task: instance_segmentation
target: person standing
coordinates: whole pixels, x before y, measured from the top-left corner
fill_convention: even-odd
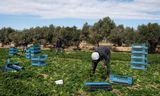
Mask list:
[[[57,38],[59,39],[56,41],[56,47],[55,45],[56,49],[56,53],[57,55],[60,51],[62,54],[63,49],[62,48],[62,42],[61,38]]]
[[[25,52],[25,51],[27,47],[28,43],[26,39],[26,38],[22,41],[23,51],[21,52]]]

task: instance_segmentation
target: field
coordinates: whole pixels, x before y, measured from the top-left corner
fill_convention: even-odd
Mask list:
[[[114,74],[119,74],[123,75],[132,76],[134,79],[134,84],[131,86],[118,85],[114,84],[113,86],[113,90],[111,91],[107,91],[99,90],[94,92],[90,92],[86,91],[87,89],[84,85],[85,82],[90,81],[104,81],[105,70],[101,66],[103,62],[99,62],[101,63],[97,66],[96,74],[90,78],[91,68],[90,52],[76,51],[66,52],[63,54],[55,55],[55,51],[46,50],[48,51],[42,51],[42,53],[47,54],[48,54],[47,66],[39,67],[35,67],[31,66],[30,60],[26,59],[25,58],[24,56],[19,58],[20,57],[14,57],[11,59],[17,61],[21,62],[20,66],[22,66],[26,69],[24,71],[16,72],[4,72],[0,71],[0,96],[38,96],[36,95],[43,96],[160,96],[160,55],[158,54],[150,54],[148,58],[148,63],[149,63],[147,71],[137,70],[132,70],[130,67],[130,53],[114,52],[112,52],[111,65],[111,73]],[[8,49],[0,49],[0,67],[3,67],[5,63],[6,59],[8,55]],[[57,85],[56,86],[55,81],[61,79],[65,80],[63,85]]]

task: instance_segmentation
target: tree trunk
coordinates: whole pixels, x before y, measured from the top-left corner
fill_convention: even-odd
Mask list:
[[[119,39],[118,44],[118,46],[122,46],[122,43]]]
[[[3,47],[3,43],[0,43],[0,47]]]
[[[77,41],[75,45],[76,45],[77,49],[80,50],[79,43],[80,45],[80,41]]]
[[[96,41],[96,46],[99,47],[99,41]]]
[[[156,53],[156,48],[158,43],[153,41],[149,41],[149,53]]]

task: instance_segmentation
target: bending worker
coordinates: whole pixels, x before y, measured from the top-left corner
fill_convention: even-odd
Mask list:
[[[92,66],[93,70],[92,68],[93,74],[94,74],[98,63],[102,60],[104,60],[104,65],[106,69],[106,76],[108,77],[110,73],[110,66],[109,61],[110,63],[110,57],[111,53],[109,48],[106,46],[101,46],[97,48],[96,48],[92,54],[91,56],[92,60]]]

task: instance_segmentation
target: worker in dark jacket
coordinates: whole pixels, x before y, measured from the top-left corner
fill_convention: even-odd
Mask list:
[[[28,43],[26,39],[25,38],[22,42],[23,49],[22,53],[25,52],[25,51],[27,47]]]
[[[60,52],[64,51],[62,49],[62,42],[61,38],[57,38],[59,39],[56,41],[56,47],[55,45],[56,49],[56,53],[57,55],[60,50]]]
[[[93,74],[94,74],[98,63],[102,60],[104,60],[104,65],[106,69],[106,76],[108,77],[110,73],[110,66],[109,61],[110,63],[110,57],[111,53],[109,48],[105,46],[101,46],[97,48],[96,48],[92,54],[91,56],[92,60],[92,68]]]

